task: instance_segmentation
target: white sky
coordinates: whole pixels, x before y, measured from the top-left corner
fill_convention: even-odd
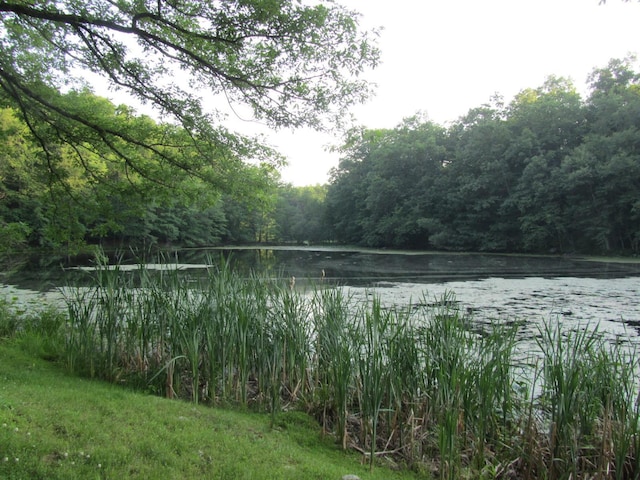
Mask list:
[[[610,59],[640,53],[640,1],[607,0],[606,5],[599,5],[599,0],[339,0],[337,2],[362,13],[361,26],[365,28],[383,26],[378,45],[382,52],[382,65],[365,76],[378,85],[376,96],[366,104],[353,109],[358,123],[370,128],[393,128],[406,118],[420,111],[426,112],[430,120],[445,126],[474,108],[488,102],[494,93],[500,93],[508,103],[521,89],[540,87],[549,75],[569,77],[585,98],[585,81],[593,69],[606,66]],[[289,158],[289,166],[282,170],[283,181],[299,186],[326,183],[329,169],[338,165],[338,156],[324,151],[324,144],[339,143],[340,139],[303,130],[270,135],[270,142]]]

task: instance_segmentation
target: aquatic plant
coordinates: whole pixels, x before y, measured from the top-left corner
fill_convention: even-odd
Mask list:
[[[546,320],[537,337],[538,356],[516,357],[518,326],[497,321],[480,326],[458,309],[453,293],[433,301],[426,297],[412,306],[383,305],[374,291],[358,304],[346,289],[326,285],[290,288],[287,278],[270,279],[254,274],[242,278],[227,261],[213,262],[205,274],[196,278],[168,267],[152,274],[141,266],[134,274],[98,266],[94,288],[66,290],[68,321],[65,337],[64,359],[71,370],[176,397],[214,404],[232,403],[269,412],[274,425],[279,410],[297,408],[311,412],[342,447],[361,451],[372,469],[379,457],[392,457],[416,468],[429,468],[444,480],[477,475],[515,478],[635,478],[640,474],[640,416],[637,381],[638,359],[620,344],[610,344],[591,325],[569,332],[555,319]]]
[[[350,317],[351,315],[349,302],[340,289],[321,289],[314,292],[312,307],[315,328],[314,332],[315,340],[313,387],[314,396],[320,407],[321,412],[320,417],[324,430],[331,422],[331,416],[335,420],[337,437],[341,443],[343,450],[347,448],[349,432],[347,426],[354,393],[355,365],[356,337]]]

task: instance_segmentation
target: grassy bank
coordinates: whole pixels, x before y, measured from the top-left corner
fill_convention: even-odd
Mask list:
[[[339,479],[346,474],[357,474],[361,479],[414,478],[409,472],[399,473],[383,468],[370,472],[360,464],[360,456],[340,451],[329,437],[322,437],[317,423],[303,412],[278,413],[272,429],[267,415],[229,409],[211,408],[134,392],[119,386],[66,374],[58,365],[33,356],[33,348],[18,341],[0,340],[0,479],[51,479],[138,478],[189,479],[204,478],[227,479]]]

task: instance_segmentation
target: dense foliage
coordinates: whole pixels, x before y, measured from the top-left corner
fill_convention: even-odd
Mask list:
[[[162,165],[207,177],[211,166],[214,173],[225,168],[220,151],[230,151],[240,158],[265,155],[257,142],[231,133],[223,126],[224,104],[248,117],[258,118],[273,127],[322,126],[338,121],[348,107],[368,97],[368,84],[357,76],[378,61],[378,51],[357,24],[357,14],[331,2],[294,2],[283,0],[185,1],[92,0],[84,2],[62,0],[54,2],[0,2],[0,102],[14,107],[24,119],[51,169],[60,161],[57,144],[68,146],[75,164],[86,169],[87,154],[114,154],[132,170],[140,171],[157,182],[165,182],[172,172],[164,169],[146,169],[138,154],[156,156]],[[99,78],[111,88],[124,93],[139,102],[153,105],[167,122],[181,126],[184,134],[168,143],[157,137],[150,138],[145,128],[132,129],[124,122],[108,122],[83,105],[58,92],[80,89]],[[180,147],[196,146],[200,155],[184,156]]]
[[[550,76],[540,88],[523,90],[506,106],[497,97],[491,104],[470,110],[467,115],[447,128],[417,117],[406,121],[393,130],[353,130],[344,147],[344,155],[338,168],[334,170],[326,198],[327,215],[336,241],[367,246],[510,252],[638,252],[640,248],[640,74],[633,68],[634,59],[613,60],[604,68],[596,69],[590,77],[590,94],[584,101],[569,80]]]
[[[53,247],[63,244],[72,247],[88,242],[211,244],[221,240],[250,241],[267,239],[273,222],[266,218],[276,201],[273,188],[282,158],[259,139],[230,132],[224,124],[228,113],[259,120],[274,128],[310,126],[316,128],[338,125],[347,108],[370,94],[368,83],[358,75],[377,64],[379,53],[369,33],[358,28],[358,14],[330,1],[304,3],[279,0],[191,1],[154,1],[63,0],[55,2],[0,2],[0,249],[5,250],[28,244]],[[130,106],[116,106],[92,92],[106,87],[131,104],[154,106],[154,118],[138,115]]]
[[[53,5],[2,3],[0,13],[0,252],[26,246],[77,248],[84,244],[201,246],[225,243],[330,241],[376,247],[513,252],[637,253],[640,247],[640,77],[633,58],[613,61],[592,73],[586,100],[567,79],[550,77],[542,86],[523,90],[507,105],[498,97],[445,127],[418,115],[389,130],[353,129],[346,137],[341,161],[328,186],[296,187],[279,184],[280,156],[256,140],[229,132],[213,109],[205,113],[202,102],[217,106],[218,93],[225,92],[229,103],[248,107],[272,126],[316,126],[368,95],[367,86],[355,77],[362,69],[376,64],[378,53],[365,34],[357,30],[357,15],[331,3],[312,6],[283,1],[187,2],[183,8],[169,2],[139,3],[93,1],[83,7],[75,2],[58,2]],[[160,108],[156,119],[98,96],[77,75],[81,71],[105,75],[111,86]],[[164,81],[182,67],[195,83],[186,88]],[[200,100],[193,89],[205,86],[209,95]]]
[[[114,152],[95,152],[91,143],[73,146],[61,141],[49,141],[46,148],[57,151],[57,159],[48,164],[37,139],[19,112],[11,107],[5,107],[0,112],[0,225],[3,249],[15,248],[23,244],[45,247],[65,246],[72,248],[87,242],[101,242],[146,245],[158,243],[179,243],[183,245],[212,244],[224,237],[227,218],[223,206],[221,192],[230,191],[226,196],[254,204],[264,191],[272,189],[277,179],[275,168],[268,164],[256,165],[246,164],[233,154],[218,152],[226,167],[205,179],[164,165],[161,156],[145,154],[122,142],[117,142],[118,148],[127,149],[137,162],[134,168]],[[117,107],[105,99],[84,91],[70,93],[62,97],[70,104],[80,104],[103,123],[120,124],[143,140],[159,139],[156,148],[165,150],[180,144],[185,133],[183,129],[160,124],[148,117],[135,115],[124,106]],[[199,156],[198,148],[182,145],[179,152],[184,156]],[[153,176],[157,174],[167,176],[160,186]],[[218,188],[212,181],[213,175],[218,176]]]
[[[134,245],[140,247],[159,245],[201,246],[220,244],[284,241],[289,242],[320,241],[326,239],[326,229],[323,224],[325,187],[303,187],[279,186],[279,175],[274,165],[267,163],[255,165],[242,162],[231,154],[224,160],[230,167],[221,172],[219,189],[209,181],[175,169],[166,181],[173,188],[163,188],[138,169],[128,169],[116,155],[87,155],[85,165],[77,166],[69,156],[68,145],[49,143],[61,152],[53,170],[42,169],[37,142],[16,109],[5,107],[0,112],[0,252],[28,245],[49,248],[66,247],[71,251],[87,243],[120,246]],[[84,91],[67,94],[71,101],[82,103],[104,122],[122,122],[131,130],[144,127],[150,136],[169,138],[164,126],[145,116],[138,116],[125,106],[116,106],[105,99]],[[149,156],[138,166],[152,171],[166,169],[155,156]],[[195,149],[182,147],[182,155],[199,155]],[[173,136],[178,137],[185,132],[179,128],[173,128]]]

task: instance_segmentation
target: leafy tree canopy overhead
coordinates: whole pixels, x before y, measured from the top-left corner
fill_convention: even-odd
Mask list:
[[[161,159],[164,164],[197,173],[217,156],[263,159],[272,154],[252,141],[230,133],[221,125],[222,113],[210,107],[222,98],[233,108],[250,108],[254,117],[275,128],[309,126],[317,128],[334,124],[352,104],[363,101],[370,93],[369,85],[359,77],[364,70],[377,64],[379,53],[372,38],[375,33],[358,29],[357,14],[328,0],[310,2],[286,0],[89,0],[27,1],[0,1],[0,101],[19,110],[51,164],[56,161],[56,151],[50,144],[67,144],[72,148],[88,142],[110,151],[135,170],[138,160],[123,143]],[[74,90],[82,91],[86,86],[87,71],[104,78],[111,89],[124,92],[143,103],[154,105],[163,118],[185,130],[183,141],[196,143],[198,155],[180,156],[181,148],[159,148],[163,138],[142,137],[125,122],[105,122],[103,116],[61,94]],[[140,172],[159,180],[166,177],[166,172]]]

